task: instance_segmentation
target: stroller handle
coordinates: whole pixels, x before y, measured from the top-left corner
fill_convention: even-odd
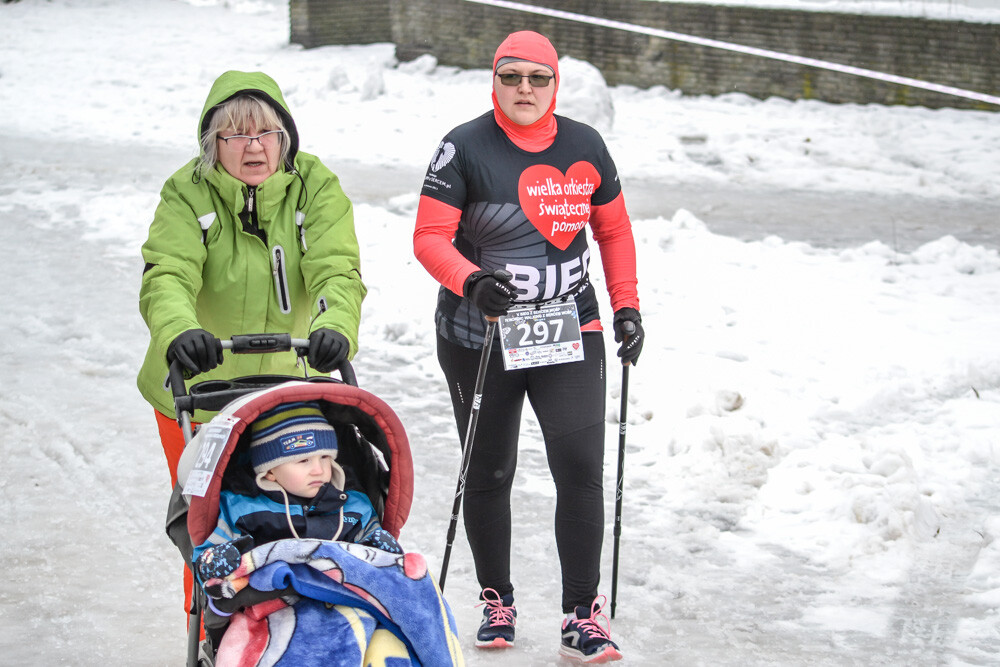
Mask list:
[[[299,356],[303,356],[308,352],[309,341],[305,339],[292,338],[290,334],[246,334],[233,336],[228,340],[220,341],[223,349],[229,349],[235,354],[262,354],[285,351],[295,349]]]
[[[229,350],[234,354],[265,354],[295,350],[299,357],[303,357],[308,353],[309,343],[308,339],[294,338],[289,333],[273,334],[264,333],[235,335],[227,340],[220,340],[223,350]],[[178,421],[184,429],[187,436],[190,431],[190,417],[196,407],[194,397],[187,393],[185,385],[185,368],[175,359],[169,363],[168,380],[174,400]],[[345,384],[357,386],[356,375],[350,362],[346,359],[336,368]]]

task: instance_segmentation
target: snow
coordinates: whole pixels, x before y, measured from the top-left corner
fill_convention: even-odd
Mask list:
[[[1000,23],[1000,2],[996,0],[721,0],[711,4],[791,10],[893,16],[985,23]],[[696,3],[700,0],[650,0],[664,2],[689,2]]]
[[[995,113],[752,99],[746,96],[686,97],[665,88],[606,87],[590,65],[566,59],[558,109],[600,127],[619,167],[635,225],[643,317],[650,340],[630,375],[621,567],[614,631],[629,664],[989,664],[1000,649],[1000,354],[1000,244],[994,225],[1000,206],[1000,126]],[[488,109],[489,72],[439,67],[430,56],[397,64],[390,44],[304,50],[288,43],[288,8],[279,0],[24,1],[0,5],[0,158],[0,242],[7,250],[0,265],[0,455],[0,551],[7,574],[0,585],[0,652],[6,664],[182,665],[185,639],[178,554],[162,531],[169,483],[152,415],[133,384],[149,336],[136,308],[142,244],[163,180],[196,152],[196,120],[212,80],[226,69],[265,70],[281,84],[299,125],[303,149],[322,156],[354,199],[367,285],[357,369],[360,384],[393,405],[408,431],[416,465],[416,502],[400,541],[439,570],[458,466],[458,438],[432,343],[435,284],[412,258],[410,236],[425,162],[447,129]],[[445,591],[456,615],[468,665],[557,663],[559,582],[551,524],[553,493],[535,420],[526,413],[515,493],[515,580],[519,612],[518,647],[504,656],[477,652],[470,641],[479,618],[471,559],[460,528]],[[607,522],[602,593],[610,595],[620,376],[609,378],[606,475]],[[856,202],[877,224],[855,225]],[[984,223],[970,232],[967,221],[978,214]]]

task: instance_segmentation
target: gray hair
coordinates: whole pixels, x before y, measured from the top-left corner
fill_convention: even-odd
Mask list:
[[[248,94],[239,94],[212,109],[209,121],[201,137],[201,158],[198,166],[200,170],[212,170],[218,161],[218,145],[217,138],[221,132],[247,133],[253,127],[258,133],[270,128],[284,131],[280,136],[280,164],[287,164],[291,145],[286,127],[275,108],[256,96]]]

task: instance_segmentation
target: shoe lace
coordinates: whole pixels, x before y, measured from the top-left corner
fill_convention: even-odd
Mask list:
[[[607,616],[603,613],[603,609],[606,603],[606,596],[600,595],[592,602],[590,618],[577,620],[581,629],[591,635],[597,635],[603,638],[610,640],[610,622]]]
[[[487,588],[483,590],[483,601],[475,607],[487,605],[487,618],[491,626],[512,626],[516,623],[516,618],[514,614],[515,608],[513,605],[509,606],[504,605],[500,595],[493,588]],[[488,596],[492,594],[492,599]]]

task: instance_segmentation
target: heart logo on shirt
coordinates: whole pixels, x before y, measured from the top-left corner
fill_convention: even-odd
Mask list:
[[[586,225],[590,218],[591,196],[600,184],[600,176],[594,166],[588,162],[582,161],[571,165],[565,174],[555,167],[541,164],[529,167],[521,173],[518,184],[518,193],[520,206],[531,223],[548,241],[561,250],[565,250],[576,236]]]

